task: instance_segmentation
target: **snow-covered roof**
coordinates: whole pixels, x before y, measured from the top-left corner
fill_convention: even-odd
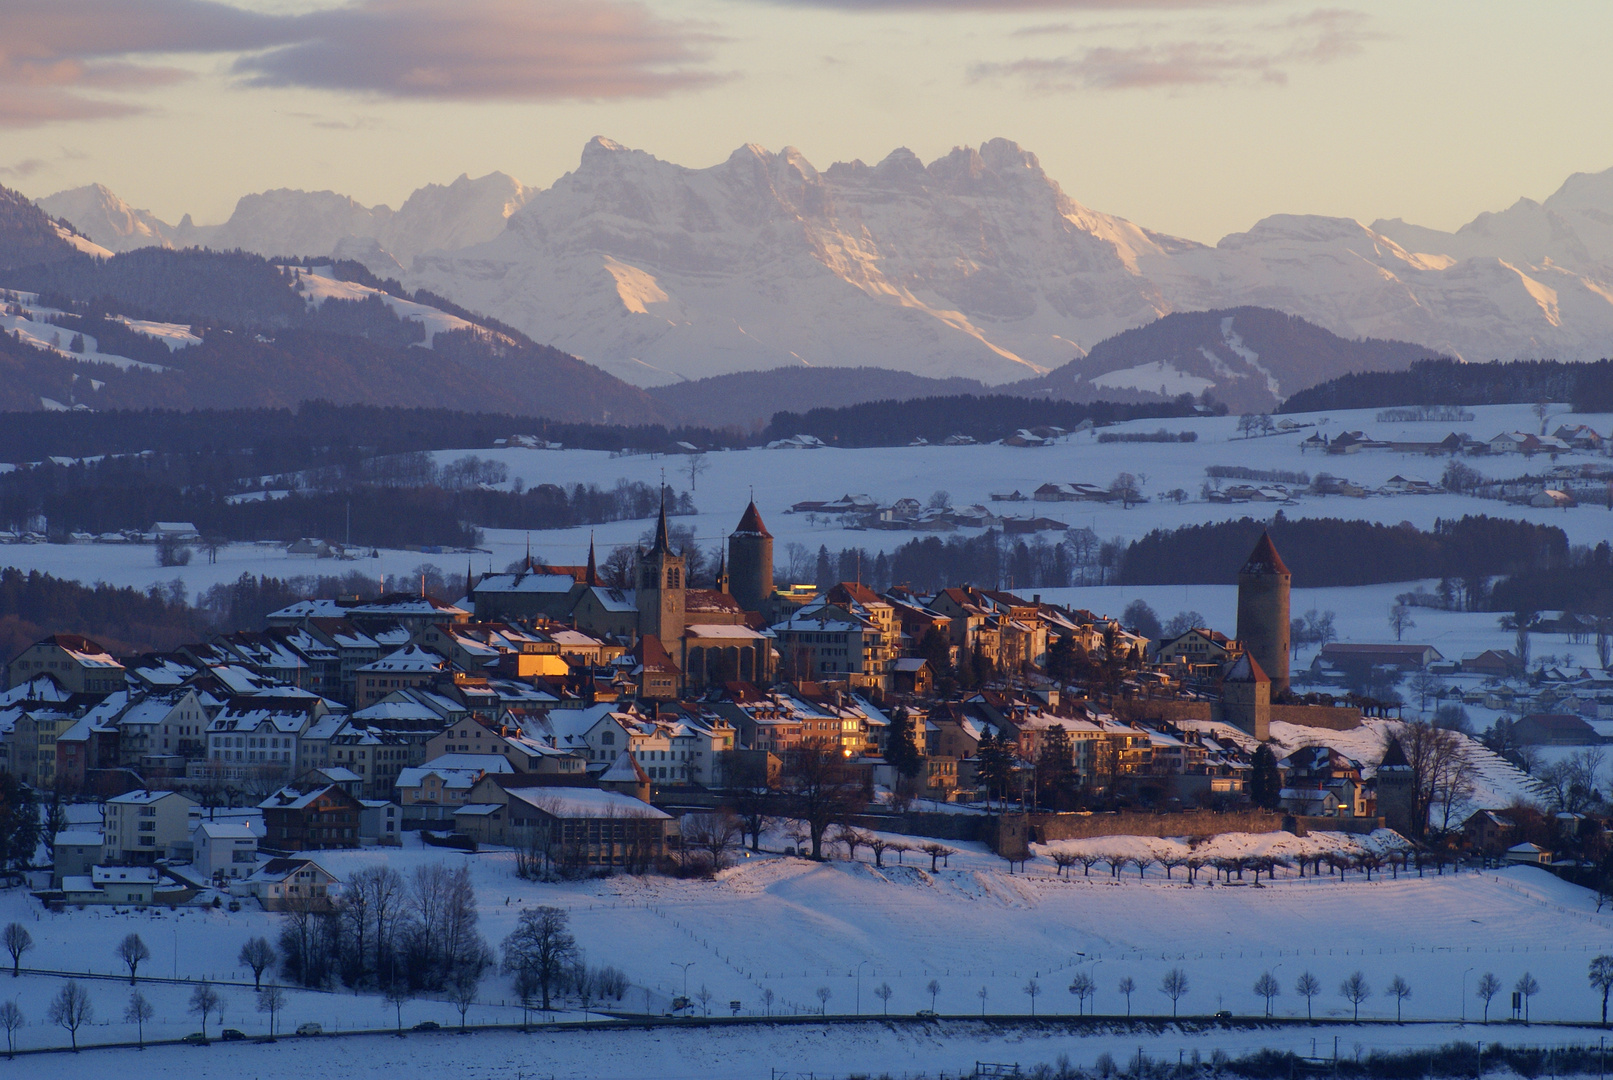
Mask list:
[[[244,823],[212,821],[206,821],[199,824],[193,831],[193,835],[199,834],[211,840],[257,840],[257,835],[251,827]]]
[[[126,793],[106,800],[107,804],[133,805],[150,805],[169,798],[180,798],[190,803],[190,798],[178,792],[145,789]]]
[[[439,655],[416,645],[409,645],[358,669],[361,673],[388,673],[392,674],[409,673],[432,673],[442,670],[448,663]]]
[[[104,841],[101,833],[88,830],[66,830],[57,833],[54,839],[54,843],[57,847],[70,846],[100,846]]]
[[[614,791],[590,788],[560,787],[536,787],[532,788],[512,788],[507,791],[512,801],[517,800],[557,817],[568,818],[618,817],[627,816],[657,819],[670,819],[670,815],[633,797]]]

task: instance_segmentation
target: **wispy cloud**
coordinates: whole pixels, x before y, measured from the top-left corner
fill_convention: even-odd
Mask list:
[[[1093,46],[1072,54],[977,64],[969,71],[973,80],[1018,79],[1037,92],[1055,93],[1076,90],[1120,90],[1232,85],[1242,83],[1286,84],[1293,67],[1324,64],[1361,53],[1368,42],[1382,36],[1369,29],[1369,20],[1362,12],[1322,9],[1277,22],[1263,24],[1239,35],[1220,28],[1217,36],[1170,41],[1147,41],[1134,44]]]
[[[122,116],[142,111],[143,106],[116,94],[170,84],[191,76],[154,58],[186,54],[234,55],[230,69],[240,86],[313,88],[409,99],[508,101],[650,97],[708,85],[721,78],[706,67],[714,38],[705,27],[659,18],[635,0],[362,0],[341,9],[296,15],[271,15],[241,10],[216,0],[6,0],[0,7],[0,128]]]
[[[25,178],[48,167],[49,163],[42,159],[30,158],[9,166],[0,166],[0,175],[8,176],[16,178]]]
[[[777,3],[864,12],[882,12],[906,10],[992,12],[1046,10],[1099,11],[1132,10],[1188,10],[1261,5],[1270,0],[773,0]]]

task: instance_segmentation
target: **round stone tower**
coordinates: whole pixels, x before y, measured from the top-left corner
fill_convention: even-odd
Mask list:
[[[760,612],[773,592],[773,538],[764,525],[755,504],[751,500],[734,532],[728,537],[728,559],[729,591],[745,611]]]
[[[1268,533],[1264,533],[1238,574],[1238,598],[1237,635],[1245,649],[1269,678],[1272,698],[1288,690],[1290,682],[1290,604],[1291,574],[1273,545]]]

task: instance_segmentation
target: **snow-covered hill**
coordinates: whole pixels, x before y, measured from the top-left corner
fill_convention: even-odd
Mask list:
[[[338,254],[488,313],[643,386],[781,366],[881,366],[933,377],[963,376],[997,384],[1033,378],[1083,355],[1100,341],[1169,313],[1258,305],[1301,317],[1343,337],[1410,341],[1431,352],[1475,359],[1526,357],[1597,358],[1613,339],[1613,172],[1575,175],[1542,204],[1526,200],[1448,234],[1392,220],[1373,223],[1310,215],[1276,215],[1209,246],[1160,234],[1076,203],[1042,170],[1033,154],[1004,139],[954,151],[928,164],[899,149],[877,164],[837,163],[820,172],[797,151],[744,146],[719,165],[692,170],[597,137],[585,147],[578,168],[539,192],[501,174],[422,189],[395,211],[328,192],[273,191],[245,197],[225,224],[167,226],[94,187],[40,201],[110,249],[159,243],[242,247],[270,254]],[[1204,374],[1146,357],[1131,374],[1112,373],[1099,387],[1145,394],[1205,389]]]

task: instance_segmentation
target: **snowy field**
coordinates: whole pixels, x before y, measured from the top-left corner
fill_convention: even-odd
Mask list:
[[[1345,1025],[1238,1028],[1165,1024],[1150,1028],[941,1020],[927,1024],[779,1025],[478,1033],[466,1040],[448,1032],[335,1039],[284,1039],[273,1045],[218,1043],[206,1048],[170,1046],[98,1051],[75,1058],[52,1054],[6,1061],[6,1075],[47,1080],[128,1068],[143,1080],[253,1080],[299,1076],[339,1076],[353,1080],[395,1080],[400,1077],[447,1076],[469,1080],[754,1080],[841,1080],[849,1076],[938,1079],[973,1076],[975,1061],[1019,1063],[1026,1071],[1064,1059],[1089,1070],[1104,1053],[1124,1065],[1141,1050],[1150,1060],[1206,1059],[1219,1049],[1236,1058],[1266,1049],[1329,1057],[1336,1042],[1341,1056],[1435,1047],[1450,1042],[1479,1040],[1537,1047],[1597,1045],[1598,1032],[1588,1028],[1520,1027],[1438,1024],[1356,1027]]]
[[[1161,527],[1275,514],[1273,504],[1218,504],[1199,501],[1205,467],[1212,464],[1337,474],[1374,490],[1396,474],[1438,482],[1446,459],[1378,451],[1331,457],[1302,453],[1298,444],[1315,430],[1331,435],[1356,428],[1378,438],[1437,440],[1455,429],[1486,439],[1506,429],[1539,430],[1529,405],[1476,407],[1471,423],[1377,424],[1372,410],[1294,416],[1304,427],[1293,433],[1252,439],[1238,437],[1236,417],[1138,421],[1105,431],[1194,430],[1200,441],[1187,444],[1100,444],[1090,432],[1045,449],[986,446],[734,451],[710,453],[692,496],[702,513],[682,520],[707,547],[721,543],[739,519],[752,488],[775,543],[775,558],[784,563],[788,544],[892,551],[916,533],[852,530],[784,511],[795,502],[865,493],[885,504],[906,496],[926,501],[935,490],[947,490],[954,505],[985,504],[1001,514],[1044,516],[1128,541]],[[282,576],[360,571],[374,576],[407,575],[427,561],[451,575],[500,569],[524,555],[529,535],[517,530],[486,530],[486,553],[472,556],[385,550],[375,559],[337,561],[288,556],[280,545],[238,544],[225,549],[213,565],[201,553],[185,568],[159,568],[149,545],[13,545],[0,549],[0,563],[43,570],[68,578],[139,587],[180,578],[192,595],[246,572]],[[1449,494],[1359,498],[1305,496],[1282,511],[1288,516],[1326,516],[1431,526],[1437,518],[1483,513],[1549,523],[1564,528],[1573,543],[1594,544],[1608,537],[1613,519],[1604,508],[1537,509]],[[620,479],[656,484],[663,476],[678,491],[689,487],[684,458],[575,450],[547,451],[512,448],[438,451],[440,465],[471,453],[506,464],[511,482],[614,485]],[[1017,489],[1027,494],[1046,481],[1107,484],[1122,470],[1137,474],[1152,502],[1130,508],[1090,503],[989,503],[990,493]],[[1148,590],[1080,590],[1080,604],[1117,612],[1133,594],[1144,596],[1163,614],[1193,607],[1230,630],[1232,592],[1178,587],[1157,595]],[[591,533],[602,550],[638,539],[650,522],[627,521],[530,533],[533,552],[554,563],[583,562]],[[1342,634],[1344,640],[1380,640],[1386,601],[1406,585],[1347,591],[1371,600],[1358,605],[1296,592],[1294,611],[1312,607],[1367,611],[1377,625]],[[1509,457],[1464,459],[1487,475],[1508,476],[1549,468],[1550,460]],[[1565,408],[1548,420],[1551,430],[1564,423],[1586,423],[1604,432],[1613,426],[1613,415],[1570,415]],[[1159,496],[1178,487],[1191,499],[1181,506]],[[1571,454],[1564,463],[1600,461],[1589,454]],[[1466,633],[1466,624],[1450,623],[1450,634]]]
[[[977,1013],[1006,1014],[1029,1013],[1028,979],[1043,988],[1035,1012],[1046,1017],[1074,1013],[1078,1003],[1065,989],[1077,970],[1092,974],[1098,990],[1087,1011],[1124,1013],[1119,979],[1134,978],[1136,1014],[1169,1013],[1169,1001],[1157,990],[1165,971],[1180,966],[1190,980],[1183,1015],[1203,1015],[1224,1008],[1244,1016],[1264,1009],[1251,987],[1269,969],[1283,985],[1277,1015],[1305,1015],[1293,981],[1306,970],[1320,978],[1317,1020],[1349,1016],[1338,983],[1360,969],[1376,992],[1362,1007],[1362,1017],[1392,1018],[1395,1003],[1381,991],[1398,974],[1413,986],[1406,1019],[1452,1021],[1478,1014],[1472,988],[1479,975],[1492,970],[1508,987],[1527,970],[1542,986],[1530,1009],[1534,1020],[1593,1021],[1598,1003],[1584,980],[1590,958],[1613,949],[1613,913],[1596,913],[1594,895],[1534,869],[1379,879],[1297,878],[1285,870],[1270,887],[1168,881],[1156,865],[1141,880],[1132,868],[1117,882],[1103,869],[1059,879],[1049,859],[1033,860],[1028,874],[1014,874],[977,844],[957,844],[949,867],[930,873],[928,857],[908,854],[905,865],[876,869],[869,861],[816,863],[769,854],[742,860],[713,882],[624,877],[584,883],[542,884],[517,880],[508,851],[466,855],[434,849],[326,853],[319,860],[341,877],[384,859],[406,875],[422,863],[469,859],[476,881],[482,932],[495,946],[511,930],[521,906],[546,903],[564,907],[590,964],[620,966],[633,982],[620,1010],[661,1014],[682,990],[686,962],[689,993],[709,988],[715,1016],[737,1000],[742,1015],[799,1015],[817,1012],[819,987],[829,989],[829,1014],[878,1014],[877,986],[891,986],[890,1013],[911,1015],[932,1005],[928,983],[940,984],[933,1006],[944,1015]],[[279,915],[224,910],[118,913],[104,907],[44,914],[21,890],[0,895],[0,920],[25,922],[38,946],[24,961],[36,969],[116,975],[115,942],[134,929],[153,950],[145,972],[154,978],[215,979],[228,1001],[224,1023],[255,1035],[265,1031],[236,954],[249,935],[277,936]],[[374,994],[296,992],[282,1018],[287,1029],[312,1019],[332,1030],[387,1027],[394,1017]],[[19,1046],[55,1046],[64,1033],[41,1022],[60,977],[28,974],[8,985],[0,974],[0,998],[16,997],[31,1023],[19,1033]],[[128,981],[87,980],[97,1019],[79,1035],[86,1044],[133,1040],[134,1030],[121,1022]],[[153,982],[142,989],[159,1007],[147,1035],[172,1038],[197,1029],[183,1009],[189,986]],[[471,1024],[519,1020],[507,978],[494,974],[484,982]],[[404,1006],[403,1022],[458,1023],[446,1002],[415,1000]],[[1388,841],[1315,834],[1300,844],[1322,849]],[[936,1044],[878,1032],[897,1056]],[[1252,850],[1273,838],[1227,836],[1215,850]]]

